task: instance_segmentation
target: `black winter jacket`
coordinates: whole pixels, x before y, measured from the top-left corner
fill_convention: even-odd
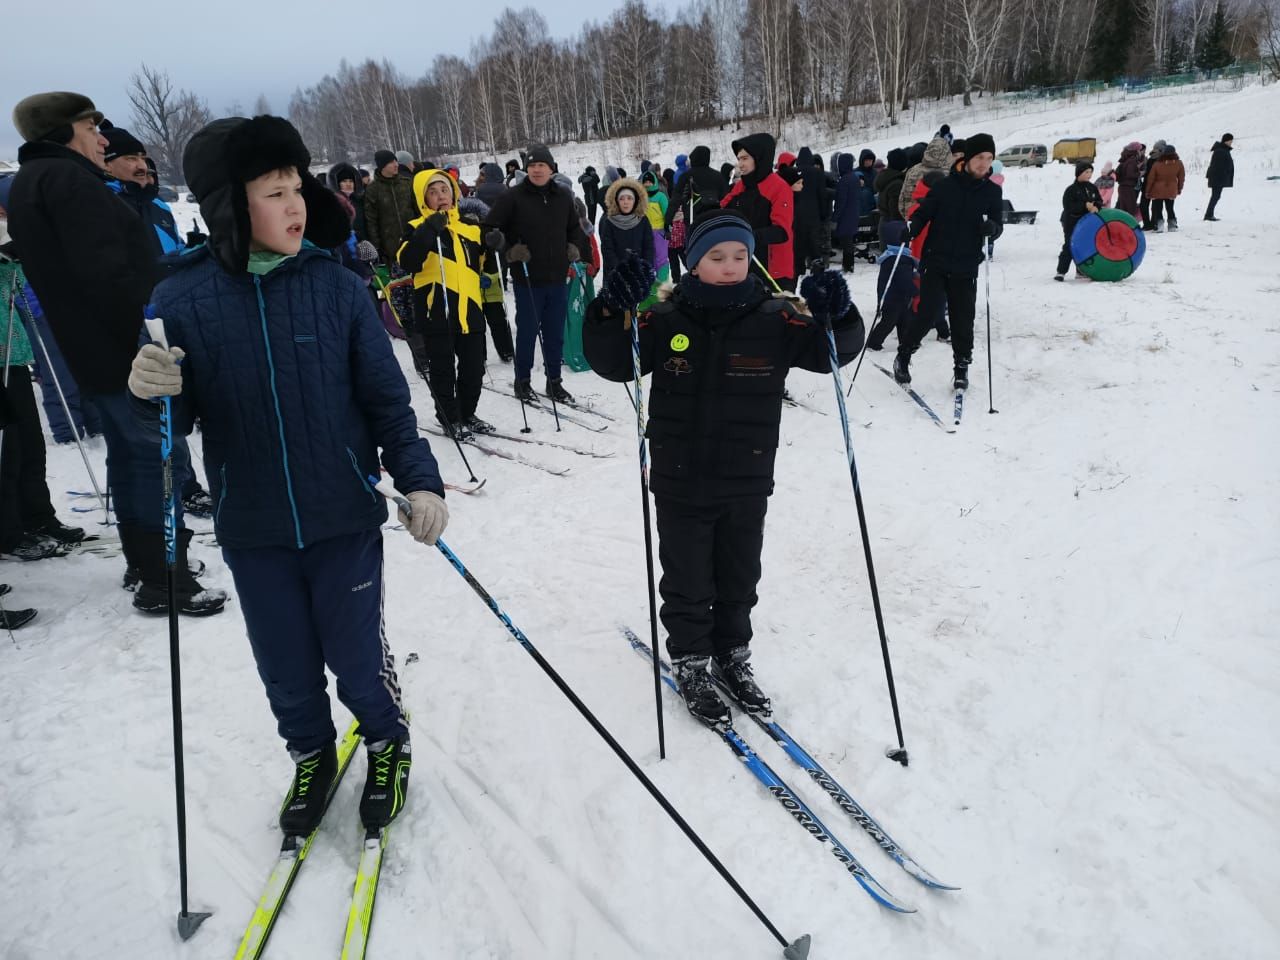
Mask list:
[[[605,277],[620,265],[632,253],[652,265],[655,259],[655,250],[653,229],[646,218],[642,216],[634,227],[627,229],[618,228],[605,216],[600,220],[597,230],[603,268]]]
[[[64,146],[44,141],[25,143],[19,150],[20,169],[12,184],[8,211],[10,228],[28,278],[39,299],[76,383],[89,394],[125,391],[132,361],[137,352],[144,307],[160,274],[148,229],[130,207],[107,186],[105,173],[86,158]]]
[[[652,374],[647,432],[652,456],[651,486],[654,494],[696,503],[714,503],[771,494],[786,375],[793,366],[824,373],[831,369],[825,330],[792,300],[771,299],[760,281],[750,276],[737,306],[705,307],[691,301],[685,281],[638,320],[642,372]],[[583,332],[585,357],[598,375],[618,383],[633,379],[630,329],[597,298],[589,307]],[[834,323],[840,364],[856,358],[864,339],[863,322],[855,307]]]
[[[598,206],[600,202],[599,188],[600,184],[600,179],[594,168],[589,166],[578,180],[583,189],[583,201],[589,207],[594,205]]]
[[[720,209],[720,201],[728,193],[729,185],[721,173],[710,166],[710,149],[699,145],[693,149],[689,156],[690,167],[678,182],[675,202],[669,205],[667,215],[668,227],[677,210],[683,212],[686,222],[690,227],[703,217]]]
[[[536,187],[527,178],[494,200],[484,224],[484,230],[498,229],[505,238],[504,252],[517,242],[527,245],[532,256],[527,266],[529,281],[525,279],[524,265],[511,262],[511,275],[514,282],[526,286],[564,285],[569,268],[567,246],[572,243],[583,257],[590,257],[590,243],[582,228],[575,210],[571,193],[549,182],[543,187]]]
[[[984,230],[988,220],[1002,226],[1003,215],[1001,187],[987,178],[977,179],[963,170],[956,170],[938,182],[923,199],[911,224],[912,238],[919,236],[927,226],[932,225],[924,244],[921,259],[929,268],[976,278],[983,256],[986,236]]]
[[[1087,181],[1075,181],[1066,188],[1062,197],[1063,212],[1060,218],[1061,222],[1066,225],[1073,225],[1088,213],[1086,205],[1091,203],[1100,208],[1104,205],[1099,191],[1094,183]]]
[[[800,174],[802,189],[796,195],[794,210],[794,221],[798,226],[811,228],[830,219],[831,211],[831,203],[828,193],[825,173],[814,164],[811,152],[806,147],[801,149],[797,157],[796,168]]]
[[[900,193],[905,177],[906,170],[898,170],[891,167],[887,167],[876,176],[874,183],[874,189],[877,195],[877,205],[882,222],[906,219],[900,209]]]
[[[1231,154],[1232,148],[1229,144],[1216,141],[1212,148],[1212,156],[1207,172],[1208,187],[1213,188],[1233,188],[1234,162]]]

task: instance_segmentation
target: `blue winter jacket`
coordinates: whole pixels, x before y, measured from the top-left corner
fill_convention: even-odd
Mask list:
[[[860,193],[862,186],[862,180],[853,169],[854,158],[848,154],[842,154],[837,160],[840,177],[836,189],[833,235],[837,238],[853,237],[857,235],[860,213]]]
[[[169,344],[183,348],[183,391],[175,401],[175,430],[189,434],[196,416],[201,420],[206,473],[214,502],[217,539],[223,547],[305,546],[323,540],[379,527],[388,518],[384,498],[372,489],[367,477],[380,473],[379,455],[399,490],[445,493],[437,465],[426,439],[420,437],[406,382],[364,285],[329,254],[307,243],[299,254],[264,276],[228,273],[203,245],[179,257],[170,277],[155,287],[150,308],[163,320]]]
[[[144,187],[134,182],[123,182],[117,179],[109,179],[106,185],[132,207],[148,227],[148,236],[158,257],[181,252],[185,246],[180,236],[174,215],[167,203],[159,199],[156,185]]]

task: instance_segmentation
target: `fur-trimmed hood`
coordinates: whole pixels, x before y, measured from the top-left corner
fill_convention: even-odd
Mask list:
[[[250,248],[251,232],[245,183],[273,170],[295,168],[300,176],[307,217],[303,238],[328,251],[347,241],[352,222],[336,197],[309,172],[310,155],[295,127],[280,117],[261,116],[250,119],[237,117],[215,120],[194,135],[183,154],[183,171],[188,185],[196,197],[209,234],[208,247],[215,258],[229,273],[240,274],[247,269]]]
[[[605,207],[606,215],[611,216],[621,215],[617,202],[617,193],[623,189],[629,189],[637,196],[636,205],[632,212],[642,217],[646,216],[646,212],[649,202],[647,189],[638,181],[629,177],[623,177],[614,181],[607,189],[605,195]]]

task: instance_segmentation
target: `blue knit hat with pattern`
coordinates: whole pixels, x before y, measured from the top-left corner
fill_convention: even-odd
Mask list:
[[[693,270],[703,255],[717,244],[725,242],[740,242],[747,247],[749,256],[754,256],[755,248],[755,239],[750,225],[738,214],[726,211],[712,214],[696,221],[687,238],[685,258],[689,269]]]

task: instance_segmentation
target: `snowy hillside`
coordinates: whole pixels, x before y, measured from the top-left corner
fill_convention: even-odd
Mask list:
[[[960,136],[983,128],[1001,145],[1093,134],[1103,161],[1132,139],[1175,143],[1189,169],[1177,234],[1151,235],[1143,267],[1124,284],[1052,283],[1066,167],[1006,171],[1005,193],[1039,222],[1007,228],[990,271],[994,398],[988,398],[980,285],[978,348],[963,426],[943,434],[875,367],[892,354],[868,355],[849,404],[911,767],[884,759],[893,731],[831,378],[796,372],[789,389],[824,413],[786,408],[756,621],[756,671],[787,726],[925,867],[962,890],[930,893],[905,874],[750,723],[740,730],[886,887],[919,910],[904,917],[881,909],[786,814],[717,739],[666,699],[668,760],[657,761],[650,674],[615,631],[617,622],[648,630],[634,431],[624,389],[587,374],[567,374],[569,389],[619,418],[600,435],[530,413],[533,437],[614,454],[605,460],[529,445],[518,454],[571,472],[562,477],[469,451],[484,492],[451,498],[448,543],[703,836],[787,937],[813,934],[812,958],[1263,960],[1280,955],[1280,756],[1272,724],[1280,724],[1280,275],[1279,86],[1070,107],[966,123],[959,110],[875,140],[821,146],[884,150],[925,136],[946,119]],[[40,607],[40,619],[0,646],[0,884],[0,958],[230,958],[279,845],[276,813],[293,768],[276,736],[234,599],[225,615],[183,624],[192,908],[215,911],[190,943],[178,942],[166,624],[133,614],[117,560],[83,557],[0,569],[13,604]],[[392,831],[370,958],[772,958],[780,949],[439,554],[388,530],[387,626],[412,715],[415,759],[407,811]],[[266,954],[278,960],[336,955],[360,843],[355,804],[365,760],[356,758]],[[1227,129],[1235,134],[1236,177],[1212,224],[1202,221],[1208,148]],[[913,364],[916,388],[941,411],[949,405],[950,348],[928,338]],[[75,449],[50,449],[51,484],[66,520],[87,480]],[[478,412],[514,434],[521,423],[515,400],[486,390]],[[850,285],[864,316],[874,313],[874,269],[860,263]],[[214,586],[232,587],[216,548],[193,546]],[[562,167],[639,158],[564,148]],[[433,442],[447,480],[467,480],[455,449]],[[425,386],[411,377],[419,417],[431,416]],[[494,384],[507,391],[512,369],[492,363]]]

